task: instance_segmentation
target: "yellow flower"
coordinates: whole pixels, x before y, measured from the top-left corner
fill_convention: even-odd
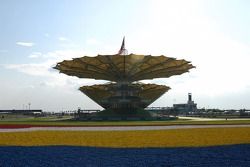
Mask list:
[[[218,145],[241,144],[250,143],[250,128],[246,127],[242,127],[238,128],[223,128],[189,129],[160,130],[134,131],[44,131],[22,132],[0,132],[0,145],[25,146],[34,146],[57,145],[83,146],[106,147],[175,147],[185,147],[192,146],[190,147],[211,146]]]

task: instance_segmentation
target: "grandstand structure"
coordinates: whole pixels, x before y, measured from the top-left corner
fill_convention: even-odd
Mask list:
[[[108,82],[104,84],[85,86],[81,87],[78,89],[105,109],[110,109],[118,113],[133,112],[139,109],[144,109],[170,89],[170,87],[164,85],[150,84],[146,84],[139,81],[144,80],[148,80],[156,78],[167,78],[176,75],[180,75],[195,67],[190,62],[183,59],[178,61],[176,58],[168,57],[163,55],[157,56],[133,54],[128,54],[125,48],[125,41],[123,38],[122,46],[117,54],[109,55],[98,55],[94,57],[86,56],[63,61],[58,63],[54,68],[65,74],[72,76],[76,76],[80,78],[89,78],[99,80],[107,80]]]

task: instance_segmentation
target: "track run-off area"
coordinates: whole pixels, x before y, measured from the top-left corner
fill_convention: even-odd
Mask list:
[[[164,130],[183,129],[193,129],[200,128],[198,129],[205,128],[229,128],[246,127],[250,128],[250,124],[245,124],[247,125],[176,125],[156,126],[84,126],[80,127],[74,126],[76,127],[72,127],[62,126],[64,127],[54,126],[56,127],[51,126],[45,127],[47,126],[38,127],[40,126],[34,127],[30,126],[30,127],[18,128],[14,128],[2,127],[2,129],[0,125],[0,132],[22,132],[41,131],[139,131],[144,130],[142,131],[149,130]]]

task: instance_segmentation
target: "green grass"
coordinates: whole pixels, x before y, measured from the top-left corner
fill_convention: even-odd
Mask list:
[[[69,116],[65,116],[61,117],[56,116],[40,117],[23,116],[17,115],[5,115],[5,118],[3,119],[2,120],[0,116],[0,124],[15,124],[42,125],[50,125],[65,126],[69,125],[70,126],[130,126],[157,125],[207,125],[238,124],[250,124],[250,120],[231,120],[233,119],[224,120],[196,121],[185,119],[168,120],[156,121],[77,121],[69,120],[73,117]]]
[[[228,120],[204,121],[198,121],[184,120],[178,119],[178,120],[158,121],[78,121],[62,120],[58,120],[54,117],[50,117],[48,118],[25,118],[8,120],[0,120],[0,124],[17,124],[42,125],[56,125],[61,126],[65,125],[78,126],[117,126],[129,126],[136,125],[134,126],[151,125],[211,125],[236,124],[250,124],[250,120]]]

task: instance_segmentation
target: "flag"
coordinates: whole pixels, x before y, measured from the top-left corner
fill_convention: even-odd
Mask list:
[[[118,54],[123,54],[125,50],[125,37],[123,37],[123,39],[121,47],[119,51],[118,50]]]

